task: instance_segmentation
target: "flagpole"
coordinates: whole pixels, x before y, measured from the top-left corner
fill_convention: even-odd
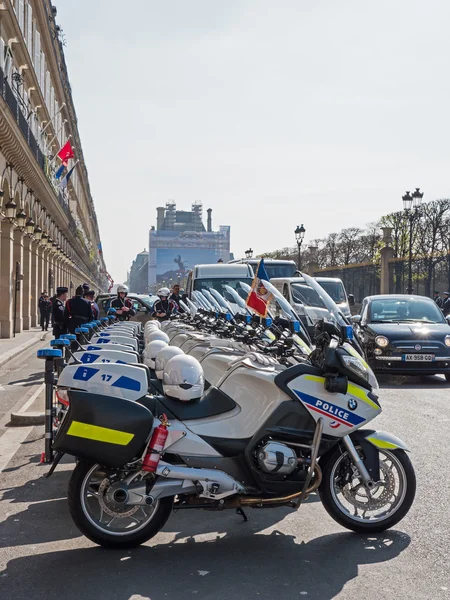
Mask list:
[[[63,103],[55,114],[53,118],[54,119],[50,119],[46,126],[41,130],[41,137],[44,132],[45,132],[49,125],[53,123],[53,121],[55,118],[62,110],[66,105],[66,103]]]
[[[64,126],[68,121],[66,120],[64,120],[61,125],[59,129],[52,139],[51,140],[46,146],[46,155],[47,153],[49,148],[51,149],[53,143],[58,136],[60,132]]]

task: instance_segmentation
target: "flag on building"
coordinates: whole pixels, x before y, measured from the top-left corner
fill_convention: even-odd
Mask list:
[[[55,174],[55,178],[58,180],[59,180],[63,173],[66,167],[67,166],[63,163],[58,169]]]
[[[264,259],[261,259],[256,270],[252,285],[246,301],[247,306],[261,316],[266,317],[271,299],[272,299],[272,295],[264,286],[262,282],[263,280],[268,281],[269,279],[264,266]]]
[[[102,253],[102,246],[101,241],[98,245],[98,251],[101,255]]]
[[[75,164],[60,182],[60,187],[62,190],[66,189],[73,172],[75,168],[78,163],[78,160]]]
[[[67,161],[74,158],[74,152],[72,147],[70,141],[67,141],[65,145],[64,145],[57,154],[58,158],[59,157],[63,164],[67,164]]]

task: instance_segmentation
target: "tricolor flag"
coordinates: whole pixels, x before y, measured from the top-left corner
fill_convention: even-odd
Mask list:
[[[266,317],[268,311],[270,300],[272,299],[272,295],[264,286],[262,280],[269,281],[269,278],[265,270],[264,263],[264,259],[261,259],[256,270],[254,279],[248,296],[246,301],[246,305],[262,317]]]
[[[78,163],[78,160],[74,165],[61,181],[60,183],[60,187],[63,191],[67,186],[68,184],[73,172],[75,168]]]
[[[61,148],[57,155],[59,157],[63,164],[66,163],[67,165],[67,161],[74,158],[74,152],[72,147],[70,141],[67,141],[65,145]]]
[[[65,163],[64,165],[63,163],[58,169],[55,174],[55,177],[58,181],[59,180],[63,173],[66,167]]]

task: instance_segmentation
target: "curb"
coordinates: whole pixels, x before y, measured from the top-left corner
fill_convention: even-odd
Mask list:
[[[44,332],[43,334],[39,334],[28,340],[20,345],[5,353],[0,356],[0,368],[7,363],[23,352],[39,342],[45,340],[47,335],[50,332]]]
[[[45,413],[37,412],[26,412],[24,413],[11,413],[10,418],[10,426],[15,427],[19,427],[35,425],[45,425]]]

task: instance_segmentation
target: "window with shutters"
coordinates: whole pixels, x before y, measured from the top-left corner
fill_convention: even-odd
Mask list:
[[[5,43],[4,39],[0,37],[0,67],[4,72],[5,54]]]
[[[54,119],[55,113],[54,105],[55,99],[54,89],[53,86],[50,86],[50,105],[49,110],[51,117],[52,121]]]
[[[34,55],[33,60],[36,76],[40,86],[40,59],[41,61],[40,53],[41,55],[40,48],[40,34],[37,30],[35,25],[34,28]]]
[[[41,50],[40,61],[40,85],[42,94],[45,98],[45,61],[45,55]]]
[[[33,29],[32,8],[30,4],[31,3],[27,3],[27,9],[26,20],[27,24],[26,33],[27,34],[26,41],[30,55],[33,59]]]
[[[25,5],[24,0],[19,0],[18,7],[18,19],[20,28],[24,37],[25,37]]]
[[[48,110],[50,111],[50,94],[51,82],[50,75],[49,71],[46,71],[45,80],[45,99]]]

